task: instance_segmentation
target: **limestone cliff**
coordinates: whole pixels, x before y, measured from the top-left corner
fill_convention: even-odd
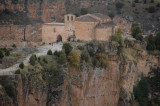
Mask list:
[[[8,23],[19,24],[17,23],[21,24],[19,20],[30,21],[28,20],[33,21],[38,22],[36,21],[50,22],[55,20],[59,20],[59,21],[63,19],[63,14],[65,14],[65,5],[64,0],[57,1],[55,0],[1,0],[0,3],[0,11],[3,16],[0,22],[2,24],[6,24]],[[27,22],[22,22],[22,24],[26,23]],[[8,16],[12,15],[11,16],[11,17]]]
[[[46,106],[44,105],[50,106],[54,105],[59,106],[110,106],[116,106],[118,103],[127,104],[131,96],[132,90],[133,92],[133,87],[142,76],[147,76],[148,72],[150,71],[150,67],[154,67],[159,66],[160,62],[157,57],[148,55],[144,52],[140,53],[136,62],[132,61],[121,61],[123,60],[116,61],[112,59],[110,60],[110,64],[109,68],[105,69],[101,68],[93,68],[84,64],[79,68],[75,68],[70,66],[67,68],[63,68],[59,69],[58,73],[55,77],[51,72],[47,72],[28,74],[20,76],[10,76],[0,77],[1,84],[5,87],[1,87],[1,100],[0,104],[3,106],[7,106],[9,102],[11,105],[28,106]],[[3,95],[6,94],[3,89],[8,87],[2,82],[7,80],[7,84],[12,86],[14,94],[10,95]],[[50,80],[54,78],[54,81]],[[118,99],[121,98],[121,100]]]

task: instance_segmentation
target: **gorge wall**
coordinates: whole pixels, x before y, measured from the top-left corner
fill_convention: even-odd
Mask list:
[[[55,76],[52,75],[52,73],[46,73],[44,72],[36,74],[30,74],[19,76],[20,75],[14,76],[1,76],[0,79],[2,85],[0,91],[0,104],[3,106],[17,105],[22,106],[43,106],[47,105],[48,106],[86,106],[115,106],[118,104],[122,104],[122,106],[127,105],[131,97],[131,93],[133,92],[133,86],[140,80],[142,76],[147,76],[149,71],[151,67],[157,67],[160,63],[157,57],[146,54],[145,53],[141,53],[137,62],[129,61],[125,62],[121,61],[110,60],[110,66],[107,70],[100,68],[94,68],[84,65],[79,69],[70,66],[67,68],[63,68],[58,70],[58,74]],[[11,87],[14,94],[7,94],[4,90],[7,86]],[[57,77],[57,79],[54,79],[52,84],[52,80],[47,80],[47,78],[51,78]],[[123,88],[123,93],[121,92]],[[7,83],[7,85],[4,84]],[[121,98],[121,100],[118,99]]]

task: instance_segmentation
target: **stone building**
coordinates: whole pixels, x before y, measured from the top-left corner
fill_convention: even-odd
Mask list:
[[[76,36],[76,39],[79,40],[85,41],[96,40],[106,41],[109,40],[109,37],[114,34],[117,27],[115,23],[107,16],[99,13],[94,13],[96,14],[89,14],[83,15],[79,17],[76,18],[75,15],[71,14],[68,14],[64,16],[64,23],[58,23],[56,22],[43,24],[42,27],[42,42],[48,43],[52,43],[58,41],[67,41],[67,39],[71,36]]]

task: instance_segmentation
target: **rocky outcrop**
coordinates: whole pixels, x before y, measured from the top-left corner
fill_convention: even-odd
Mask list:
[[[32,20],[47,22],[50,22],[55,20],[59,20],[59,21],[63,19],[62,15],[65,14],[65,2],[63,0],[59,1],[49,0],[1,0],[0,3],[0,12],[2,12],[6,10],[17,15],[17,17],[22,17],[23,19],[23,15],[26,14],[26,16]],[[13,21],[11,21],[11,23],[15,21],[16,20],[9,19]],[[25,14],[20,14],[23,13]]]

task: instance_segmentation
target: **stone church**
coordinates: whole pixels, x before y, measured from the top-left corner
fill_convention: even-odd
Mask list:
[[[72,14],[68,14],[64,16],[64,23],[60,23],[56,22],[43,24],[42,27],[42,42],[44,42],[50,44],[57,41],[67,41],[68,38],[72,36],[75,36],[76,38],[76,40],[88,41],[92,40],[96,40],[105,41],[109,40],[109,37],[114,34],[117,28],[117,25],[107,16],[99,13],[95,13],[93,14],[89,14],[83,15],[79,17],[76,17],[76,16]]]

